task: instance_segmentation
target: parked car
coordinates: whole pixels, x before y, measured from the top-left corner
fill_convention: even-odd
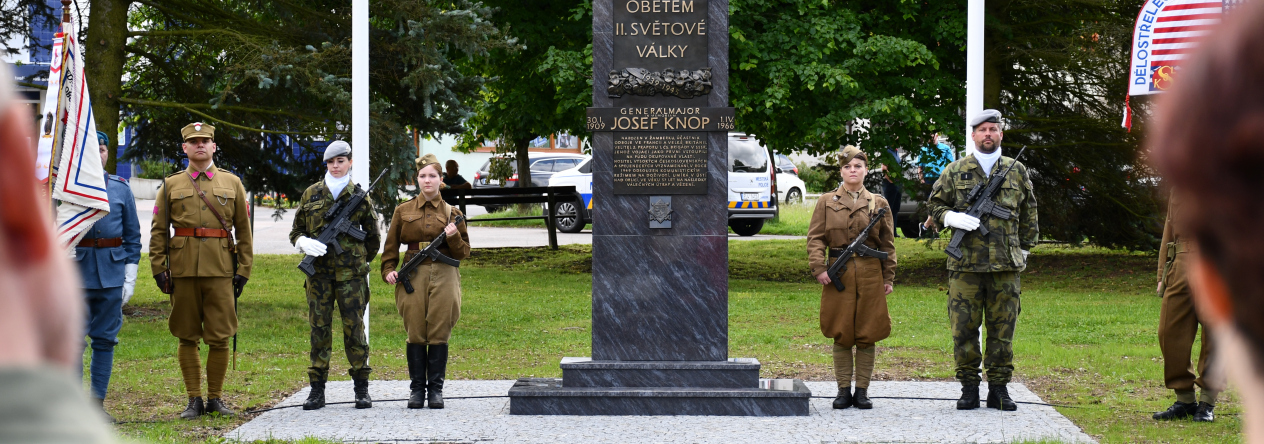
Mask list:
[[[571,169],[580,163],[590,158],[590,156],[579,154],[547,153],[529,153],[529,157],[531,176],[531,186],[549,186],[551,178],[556,172]],[[500,181],[491,179],[489,171],[491,163],[490,158],[475,173],[471,182],[474,189],[501,188]],[[517,171],[517,163],[513,162],[510,166],[514,172],[504,187],[520,187]],[[501,208],[493,205],[484,207],[489,212],[495,212]]]
[[[729,186],[727,207],[730,227],[739,235],[748,236],[756,234],[761,230],[765,220],[776,216],[778,208],[772,192],[772,179],[773,169],[766,150],[754,138],[739,134],[729,134],[728,182]],[[574,202],[558,202],[555,215],[559,231],[571,233],[578,232],[592,221],[593,198],[592,177],[592,160],[588,159],[572,169],[555,173],[549,184],[553,186],[575,186],[579,196]],[[803,189],[801,180],[798,189]]]
[[[555,173],[550,180],[550,186],[574,186],[579,196],[577,200],[566,200],[556,203],[555,218],[558,230],[568,233],[578,233],[588,224],[592,222],[592,200],[593,196],[592,179],[592,166],[593,160],[590,158],[583,161],[576,167]]]
[[[803,201],[806,188],[805,184],[798,176],[798,168],[787,156],[780,154],[776,155],[777,161],[776,190],[778,197],[785,204],[798,203]]]
[[[728,203],[729,225],[737,235],[750,236],[757,234],[762,228],[765,221],[777,215],[777,200],[773,192],[773,177],[775,170],[769,157],[768,150],[753,137],[738,133],[730,133],[728,140]]]

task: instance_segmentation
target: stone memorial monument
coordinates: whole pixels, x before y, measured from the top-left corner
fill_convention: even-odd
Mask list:
[[[801,381],[778,381],[761,388],[757,359],[728,357],[727,132],[734,129],[734,109],[728,106],[728,0],[593,0],[593,107],[588,110],[588,129],[592,132],[594,196],[592,358],[562,358],[563,379],[525,378],[510,389],[511,415],[735,415],[768,416],[808,415],[810,392]]]

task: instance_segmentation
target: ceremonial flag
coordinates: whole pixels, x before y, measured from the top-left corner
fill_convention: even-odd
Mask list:
[[[1200,40],[1218,26],[1227,7],[1241,2],[1241,0],[1146,0],[1135,22],[1131,53],[1128,96],[1137,96],[1155,94],[1167,90],[1179,75],[1179,63],[1196,50]],[[1130,129],[1132,112],[1126,100],[1124,113],[1123,126]]]
[[[59,32],[53,40],[52,53],[46,98],[41,108],[40,121],[40,134],[38,143],[36,169],[36,177],[43,184],[47,183],[51,166],[53,149],[55,140],[54,129],[59,127],[57,123],[59,93],[62,58],[62,37]]]
[[[61,116],[56,125],[65,129],[55,128],[53,134],[62,134],[53,157],[57,160],[53,176],[52,198],[58,202],[56,222],[59,239],[67,247],[77,244],[91,226],[110,212],[104,169],[100,159],[92,108],[86,83],[83,59],[74,33],[64,33],[63,57],[59,89]],[[63,29],[74,29],[70,23],[63,23]]]

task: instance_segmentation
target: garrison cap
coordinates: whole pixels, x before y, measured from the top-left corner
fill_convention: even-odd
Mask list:
[[[982,111],[971,119],[969,125],[972,129],[980,124],[988,122],[1001,124],[1002,115],[998,110],[992,109],[987,109]]]
[[[332,159],[339,156],[344,156],[351,159],[352,151],[350,146],[346,141],[338,140],[329,144],[326,148],[323,155],[323,160],[327,162]]]
[[[415,160],[418,172],[422,169],[430,165],[435,165],[441,177],[443,174],[443,166],[434,154],[428,153]]]
[[[100,145],[108,145],[109,143],[107,134],[101,131],[97,131],[96,133],[99,144]]]
[[[838,153],[838,162],[840,167],[849,163],[854,158],[859,158],[868,163],[867,155],[860,149],[852,145],[847,145]]]
[[[214,134],[215,128],[211,125],[200,122],[195,122],[187,125],[181,130],[183,140],[187,140],[194,137],[202,137],[214,139]]]

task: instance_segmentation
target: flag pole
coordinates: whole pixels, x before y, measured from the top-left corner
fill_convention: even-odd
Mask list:
[[[59,79],[57,91],[47,91],[46,94],[56,94],[58,104],[55,108],[53,132],[53,141],[51,155],[49,161],[49,169],[48,182],[46,190],[54,220],[56,220],[56,211],[57,205],[56,200],[52,198],[56,174],[62,152],[61,147],[64,138],[65,126],[64,116],[65,112],[61,98],[61,92],[65,87]],[[62,52],[57,55],[61,60],[56,63],[62,67],[59,76],[64,77],[68,40],[70,25],[72,19],[70,13],[71,0],[61,0],[63,8],[60,37],[62,41]],[[50,59],[50,75],[49,82],[51,85],[51,66],[52,62]]]

